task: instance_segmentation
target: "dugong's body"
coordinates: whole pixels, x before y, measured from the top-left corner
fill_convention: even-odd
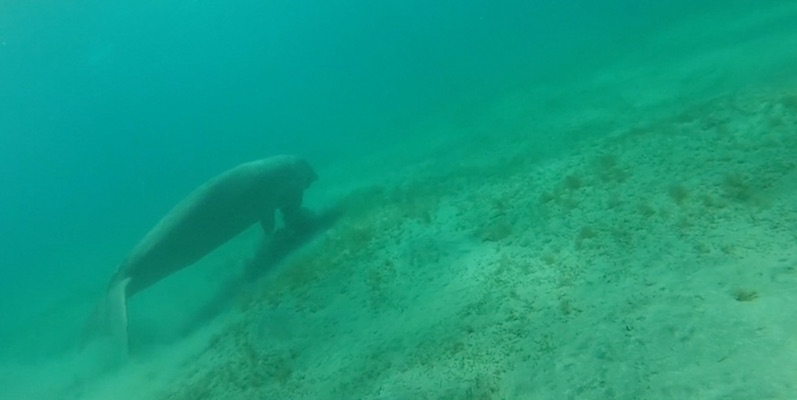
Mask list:
[[[189,266],[256,223],[260,223],[267,234],[274,229],[275,210],[280,210],[286,225],[295,224],[300,217],[303,191],[318,178],[311,166],[302,158],[286,155],[262,159],[240,165],[206,182],[180,202],[155,225],[133,249],[119,266],[109,285],[106,306],[113,333],[127,344],[127,323],[126,300],[169,275]]]

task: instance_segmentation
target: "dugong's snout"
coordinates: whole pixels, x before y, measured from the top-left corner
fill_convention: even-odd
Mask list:
[[[309,163],[309,162],[303,159],[299,159],[296,166],[300,176],[301,176],[304,181],[304,187],[305,189],[311,185],[314,182],[318,180],[318,175]]]

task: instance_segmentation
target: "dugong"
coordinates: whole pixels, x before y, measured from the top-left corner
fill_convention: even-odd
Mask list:
[[[307,161],[297,156],[281,155],[245,163],[229,170],[203,184],[181,201],[150,230],[119,265],[109,284],[102,309],[111,334],[127,352],[128,345],[127,328],[127,299],[172,274],[194,263],[215,249],[258,222],[267,235],[273,232],[275,224],[275,211],[279,209],[286,227],[301,225],[306,214],[301,206],[304,192],[318,177]]]

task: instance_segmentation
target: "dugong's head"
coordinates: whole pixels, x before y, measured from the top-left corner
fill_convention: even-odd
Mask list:
[[[262,176],[267,177],[266,184],[271,185],[277,184],[296,189],[305,190],[314,182],[319,178],[311,165],[304,158],[293,155],[279,155],[258,160],[249,164],[252,168],[256,168]]]
[[[310,164],[304,159],[300,157],[295,157],[293,169],[297,179],[300,181],[305,189],[318,179],[318,177],[316,173]]]

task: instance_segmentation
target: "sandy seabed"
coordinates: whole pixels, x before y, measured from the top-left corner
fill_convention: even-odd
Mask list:
[[[728,95],[606,138],[587,141],[567,156],[535,163],[515,158],[507,162],[421,179],[396,187],[376,189],[353,195],[358,211],[286,263],[241,312],[240,319],[224,330],[185,366],[176,385],[163,393],[165,399],[327,398],[434,399],[700,398],[705,399],[790,398],[797,393],[797,341],[793,335],[797,322],[791,306],[797,298],[797,202],[797,92]]]

